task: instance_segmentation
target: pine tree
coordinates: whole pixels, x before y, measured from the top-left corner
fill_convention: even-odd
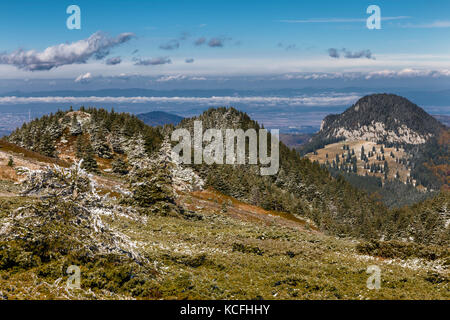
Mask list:
[[[46,131],[41,137],[39,145],[39,152],[44,155],[50,157],[55,157],[55,153],[56,149],[55,146],[55,142],[48,131]]]
[[[82,167],[84,169],[91,172],[98,172],[98,165],[95,159],[95,153],[93,148],[89,141],[87,141],[87,139],[83,136],[81,135],[77,137],[76,144],[76,150],[75,152],[78,159],[83,160]]]
[[[124,160],[120,157],[118,157],[113,161],[112,166],[112,171],[120,175],[124,175],[128,174],[129,170],[127,165]]]
[[[128,157],[129,164],[134,167],[141,167],[143,159],[145,159],[146,154],[147,154],[145,146],[145,142],[141,134],[140,136],[140,133],[137,137],[136,135],[132,141],[133,149],[129,152]]]
[[[75,154],[78,159],[82,159],[84,154],[84,140],[82,135],[79,135],[77,138],[75,145]]]
[[[14,167],[14,162],[12,156],[11,157],[10,155],[9,160],[7,165],[10,167]]]
[[[91,145],[88,141],[85,146],[83,157],[82,160],[83,158],[82,168],[90,172],[98,172],[98,165],[95,159],[95,154],[94,150]]]
[[[100,127],[101,128],[97,128],[96,132],[92,135],[92,143],[94,150],[99,157],[106,159],[110,159],[113,157],[110,146],[107,142],[106,135],[106,133],[104,129]]]
[[[73,115],[71,120],[70,131],[72,135],[78,135],[82,134],[82,130],[81,125],[77,120],[76,115]]]

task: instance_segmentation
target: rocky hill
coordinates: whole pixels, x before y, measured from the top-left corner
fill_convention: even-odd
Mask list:
[[[437,137],[445,126],[422,109],[405,98],[390,94],[376,94],[363,97],[343,113],[339,115],[329,115],[323,121],[318,136],[324,139],[366,140],[374,142],[396,145],[412,144],[414,145],[426,143],[431,137]]]
[[[131,166],[137,166],[140,159],[147,157],[159,149],[162,139],[161,133],[156,129],[146,125],[136,117],[129,114],[109,112],[103,109],[83,108],[77,111],[58,112],[27,123],[7,137],[8,141],[22,147],[49,157],[57,158],[72,162],[83,159],[83,166],[90,171],[106,170],[121,171],[125,161]]]
[[[419,192],[430,191],[449,188],[450,177],[448,173],[450,155],[449,150],[449,135],[450,129],[416,105],[404,98],[395,95],[381,94],[365,96],[340,115],[329,115],[322,122],[321,130],[307,143],[299,148],[299,151],[313,161],[317,161],[334,171],[341,171],[355,186],[358,179],[350,174],[380,178],[380,184],[389,184],[393,180],[397,180],[406,185],[395,197],[403,193],[405,198],[397,198],[398,203],[410,203],[406,197],[410,197],[409,186],[416,187]],[[391,199],[388,193],[382,192],[386,197],[384,203],[392,203],[397,199]],[[419,199],[418,195],[413,195],[411,199]],[[370,179],[366,182],[376,181]]]

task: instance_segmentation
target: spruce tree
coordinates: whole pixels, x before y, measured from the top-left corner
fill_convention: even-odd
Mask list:
[[[89,142],[87,142],[84,149],[82,168],[90,172],[98,172],[98,165],[95,159],[95,154],[94,150],[92,146]]]
[[[124,160],[120,157],[118,157],[113,161],[112,166],[112,171],[117,174],[121,175],[125,175],[128,174],[129,170],[127,165]]]
[[[10,167],[13,167],[14,166],[14,162],[12,156],[10,156],[9,159],[8,164],[6,164]]]
[[[73,115],[71,120],[70,131],[72,135],[78,135],[82,134],[82,129],[81,125],[78,121],[76,117],[76,115]]]
[[[75,145],[75,154],[78,159],[82,159],[84,154],[84,140],[82,135],[80,135],[79,137],[78,135]]]
[[[48,131],[46,131],[41,137],[39,145],[39,152],[44,155],[50,157],[55,157],[55,153],[56,149],[55,146],[55,142]]]
[[[107,142],[106,135],[107,134],[104,129],[100,127],[101,128],[97,128],[97,131],[93,134],[92,139],[92,144],[95,151],[98,156],[105,159],[110,159],[113,157],[110,146]]]
[[[78,159],[83,160],[82,166],[81,167],[86,170],[90,172],[98,172],[98,165],[95,159],[95,153],[93,148],[91,144],[84,136],[81,135],[77,137],[76,146],[76,150],[75,152]]]

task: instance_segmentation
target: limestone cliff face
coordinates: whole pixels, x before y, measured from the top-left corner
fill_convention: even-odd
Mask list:
[[[411,129],[404,124],[400,125],[396,130],[391,130],[387,129],[385,124],[381,122],[377,122],[373,121],[372,124],[362,126],[358,129],[347,129],[343,127],[334,128],[327,136],[329,138],[335,137],[340,138],[344,138],[347,140],[365,140],[374,142],[381,141],[385,141],[393,143],[419,144],[425,143],[434,134],[421,134]]]

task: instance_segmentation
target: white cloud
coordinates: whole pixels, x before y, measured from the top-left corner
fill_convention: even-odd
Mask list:
[[[92,78],[92,76],[90,72],[83,74],[78,76],[74,81],[74,82],[79,83],[88,83]]]
[[[184,80],[193,80],[195,81],[208,80],[204,77],[200,77],[190,76],[179,74],[177,75],[166,75],[162,76],[155,81],[160,82],[179,81]]]
[[[159,57],[157,58],[139,59],[135,59],[135,65],[138,66],[150,66],[167,64],[171,64],[172,62],[170,58],[168,57]]]
[[[366,79],[379,78],[395,78],[430,77],[436,78],[441,77],[446,77],[450,76],[450,69],[443,69],[438,71],[436,70],[414,69],[415,68],[405,68],[400,70],[394,71],[396,70],[385,70],[370,72],[365,76]]]
[[[282,20],[278,20],[278,22],[287,23],[347,23],[362,22],[366,22],[368,18],[319,18],[315,19],[300,19]],[[399,20],[407,19],[412,18],[409,16],[394,16],[390,17],[383,17],[380,19],[386,21]]]
[[[165,50],[174,50],[179,48],[180,46],[180,42],[176,40],[170,40],[169,42],[162,44],[161,44],[159,48]]]
[[[22,49],[17,50],[9,54],[6,53],[0,54],[0,64],[11,65],[23,70],[30,71],[46,71],[66,65],[86,63],[92,56],[97,60],[105,58],[109,53],[109,50],[116,46],[126,42],[135,36],[133,33],[123,33],[114,38],[107,37],[103,32],[96,32],[88,38],[68,44],[65,43],[49,47],[41,52],[34,50],[30,50],[26,51]]]
[[[155,81],[160,82],[176,81],[188,79],[186,75],[166,75],[168,76],[163,76],[159,78]]]
[[[330,63],[330,57],[324,52],[316,56],[311,54],[303,57],[289,56],[282,59],[275,59],[271,57],[206,57],[196,60],[194,64],[185,63],[184,57],[170,59],[172,63],[147,67],[135,64],[137,60],[125,60],[114,67],[108,66],[102,61],[93,60],[86,64],[67,65],[45,73],[29,72],[17,69],[11,66],[0,65],[0,78],[7,79],[70,79],[74,79],[80,75],[89,72],[95,75],[95,80],[99,77],[116,77],[121,74],[158,78],[162,76],[183,74],[192,77],[206,77],[259,76],[267,77],[295,73],[304,73],[306,77],[314,74],[318,75],[322,73],[332,74],[337,73],[352,73],[359,72],[365,74],[387,70],[397,71],[409,68],[420,70],[434,70],[439,74],[443,70],[450,70],[450,54],[385,54],[376,52],[376,59],[337,59]],[[163,60],[156,60],[152,63],[163,62]]]
[[[372,54],[371,50],[367,49],[354,52],[351,51],[344,48],[339,51],[338,49],[334,48],[329,48],[328,51],[329,56],[337,59],[341,57],[341,51],[342,53],[342,57],[346,58],[347,59],[358,59],[360,58],[375,59]]]
[[[106,62],[107,65],[116,65],[121,63],[122,61],[121,57],[114,57],[107,59]]]
[[[450,21],[448,20],[440,20],[429,23],[421,24],[407,24],[401,25],[401,27],[406,28],[426,28],[424,29],[433,28],[450,28]]]

